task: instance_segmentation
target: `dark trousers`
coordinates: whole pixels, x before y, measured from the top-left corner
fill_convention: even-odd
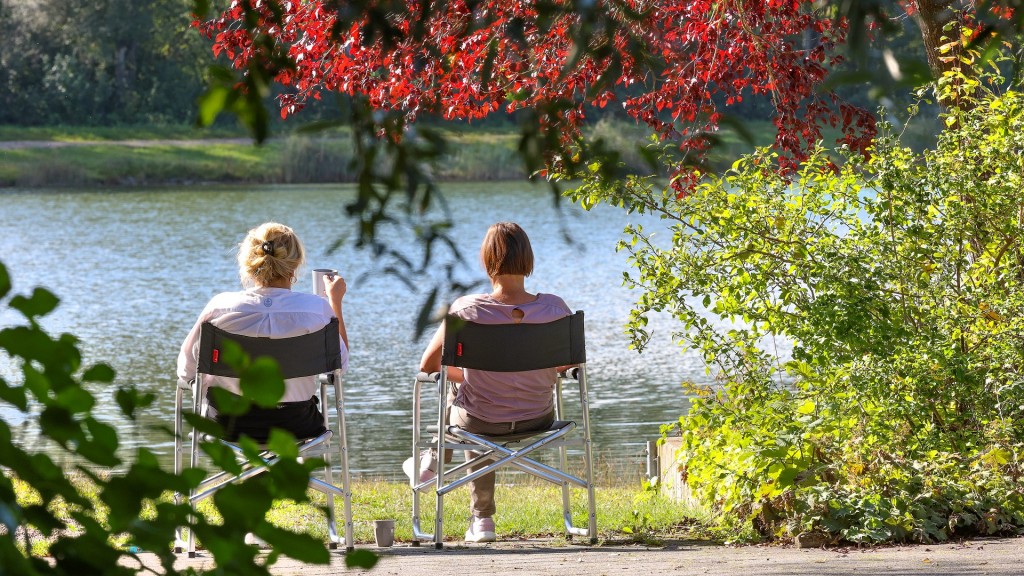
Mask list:
[[[315,396],[305,401],[280,403],[277,407],[269,408],[251,407],[249,411],[242,415],[224,415],[217,411],[216,421],[225,429],[223,439],[233,443],[243,436],[247,436],[259,443],[266,443],[271,428],[278,428],[288,431],[297,439],[313,438],[326,431],[323,415],[319,408],[319,399]],[[217,409],[216,403],[208,392],[207,398],[211,407]]]

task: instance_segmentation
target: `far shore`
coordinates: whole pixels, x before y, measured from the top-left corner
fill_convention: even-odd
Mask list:
[[[197,185],[207,183],[268,184],[339,183],[356,181],[351,140],[344,134],[313,137],[290,135],[271,139],[258,146],[249,138],[191,138],[73,139],[0,140],[0,189],[84,188],[132,186]],[[435,178],[439,181],[518,180],[528,176],[516,153],[514,136],[493,133],[485,138],[452,138],[452,151],[436,164]]]
[[[199,130],[188,126],[22,127],[0,125],[0,191],[7,189],[185,186],[213,183],[234,184],[291,184],[355,182],[356,176],[353,145],[349,129],[343,127],[313,134],[278,133],[260,145],[238,130]],[[435,128],[447,141],[447,152],[431,163],[432,178],[439,182],[522,180],[530,176],[518,151],[521,136],[515,126],[461,126]],[[623,120],[600,120],[588,129],[588,137],[602,139],[607,147],[618,151],[626,170],[648,172],[650,168],[640,149],[649,142],[647,129]],[[726,136],[710,163],[724,167],[751,145]],[[770,128],[758,126],[757,131],[768,137]]]
[[[175,146],[182,147],[199,146],[209,144],[236,144],[241,145],[252,144],[252,140],[245,138],[212,138],[208,139],[147,139],[109,140],[12,140],[6,141],[0,140],[0,150],[15,150],[40,148],[45,149],[85,146],[99,146],[108,145],[135,148],[162,146]]]

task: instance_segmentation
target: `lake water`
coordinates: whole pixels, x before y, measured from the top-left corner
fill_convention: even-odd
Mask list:
[[[326,186],[208,187],[101,191],[10,191],[3,193],[0,223],[5,249],[1,258],[12,276],[15,294],[43,285],[62,298],[61,306],[43,322],[50,333],[69,332],[79,336],[87,362],[106,361],[117,370],[117,381],[155,392],[159,398],[136,426],[118,421],[112,390],[96,389],[100,415],[120,428],[125,451],[146,444],[170,462],[172,439],[160,428],[172,425],[175,359],[182,340],[211,295],[239,288],[234,250],[246,230],[270,219],[291,225],[306,243],[309,268],[328,267],[340,269],[349,282],[345,313],[352,350],[345,391],[352,472],[397,479],[411,439],[411,380],[428,335],[414,339],[414,323],[431,281],[410,286],[385,273],[369,251],[346,244],[329,255],[326,250],[340,237],[353,237],[354,223],[344,215],[344,204],[355,195],[350,185]],[[469,266],[465,279],[483,279],[475,254],[487,226],[498,220],[518,221],[531,237],[537,257],[535,274],[527,280],[527,289],[560,294],[572,308],[586,311],[592,418],[597,459],[616,467],[634,471],[643,465],[644,440],[657,439],[661,425],[675,420],[689,406],[680,383],[707,380],[702,362],[694,354],[684,354],[669,340],[673,324],[663,317],[652,320],[656,338],[642,355],[630,350],[623,327],[636,294],[621,285],[627,259],[613,249],[626,224],[639,221],[656,229],[658,222],[604,206],[589,213],[567,204],[556,210],[546,189],[526,184],[490,183],[444,185],[456,225],[453,236],[462,243]],[[33,416],[0,406],[0,417],[13,426],[17,442],[31,446],[38,440]],[[416,245],[398,229],[384,229],[380,238],[416,257]],[[17,374],[9,359],[0,357],[0,376],[10,379]],[[311,291],[309,271],[301,274],[295,290]],[[0,326],[21,320],[5,308],[0,314]]]

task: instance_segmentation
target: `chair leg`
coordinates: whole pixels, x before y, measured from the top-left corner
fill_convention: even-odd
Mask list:
[[[572,526],[572,520],[570,504],[570,487],[568,482],[562,480],[561,485],[563,512],[563,519],[566,530],[566,539],[571,540],[573,535],[571,530]],[[558,447],[559,457],[559,469],[564,471],[567,467],[567,452],[565,446],[563,445]]]
[[[175,477],[181,474],[182,427],[182,411],[183,393],[182,389],[179,385],[176,389],[175,402],[174,441],[173,466],[173,470]],[[182,528],[179,526],[175,528],[174,539],[173,553],[180,554],[183,550]],[[177,505],[181,503],[181,494],[175,491],[174,498],[174,504]]]
[[[340,539],[337,531],[336,512],[334,497],[332,493],[327,493],[328,531],[329,549],[337,549]],[[325,453],[323,457],[325,461],[324,472],[325,479],[328,484],[334,485],[331,460],[330,455],[330,443],[328,442],[326,446]]]
[[[434,545],[436,549],[443,549],[443,505],[444,495],[439,493],[436,496],[435,526],[434,537]],[[441,478],[442,474],[441,470],[438,470],[438,477]]]
[[[589,417],[589,400],[586,367],[585,363],[580,365],[578,372],[579,386],[582,410],[584,451],[584,459],[588,496],[588,530],[591,544],[597,544],[597,536],[596,505],[593,472],[592,441],[591,436],[591,425]]]
[[[447,370],[443,365],[439,383],[438,422],[436,454],[437,458],[436,471],[436,499],[434,543],[436,549],[443,549],[443,514],[444,494],[440,491],[444,485],[444,479],[446,475],[445,466],[446,455],[445,450],[445,436],[448,423],[447,396],[448,383],[447,378]]]
[[[341,377],[340,370],[335,372],[335,405],[338,421],[339,438],[342,473],[343,509],[343,514],[345,525],[345,535],[346,551],[354,551],[354,534],[351,503],[351,492],[350,473],[348,455],[343,393],[341,385]]]
[[[588,494],[588,528],[591,544],[596,544],[598,540],[596,513],[596,505],[595,490],[593,476],[593,463],[591,453],[591,443],[588,430],[585,450],[587,490]]]
[[[199,432],[193,428],[191,443],[189,465],[192,469],[196,468],[198,464],[199,444]],[[201,393],[202,389],[201,383],[201,376],[197,376],[197,385],[200,392],[194,392],[193,409],[193,414],[200,414]],[[189,558],[195,558],[196,556],[194,528],[190,527],[187,542],[187,550]],[[190,507],[194,507],[192,503],[196,490],[190,491],[189,500]],[[189,518],[190,522],[196,522],[196,517],[190,514]]]

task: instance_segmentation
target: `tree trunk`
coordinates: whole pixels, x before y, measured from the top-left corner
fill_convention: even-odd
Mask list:
[[[921,31],[926,55],[929,67],[936,80],[941,79],[946,73],[956,70],[965,75],[972,75],[971,71],[963,66],[960,57],[964,51],[961,39],[966,15],[972,14],[975,9],[974,0],[917,0],[917,10],[914,17]],[[962,108],[971,106],[972,99],[961,100],[956,97],[957,89],[952,92],[957,101],[951,101],[947,98],[938,97],[938,103],[944,107],[956,106]],[[951,48],[943,53],[941,48],[948,44]],[[954,80],[957,84],[961,82]]]
[[[939,59],[943,55],[940,51],[941,46],[959,38],[961,33],[961,20],[959,16],[959,11],[967,8],[962,1],[955,0],[917,0],[918,9],[915,15],[915,19],[921,30],[926,54],[929,66],[935,76],[940,77],[945,72],[958,65],[955,59],[945,62]],[[955,56],[959,54],[959,50],[955,48],[944,56]],[[950,29],[944,30],[945,25],[952,23]]]

